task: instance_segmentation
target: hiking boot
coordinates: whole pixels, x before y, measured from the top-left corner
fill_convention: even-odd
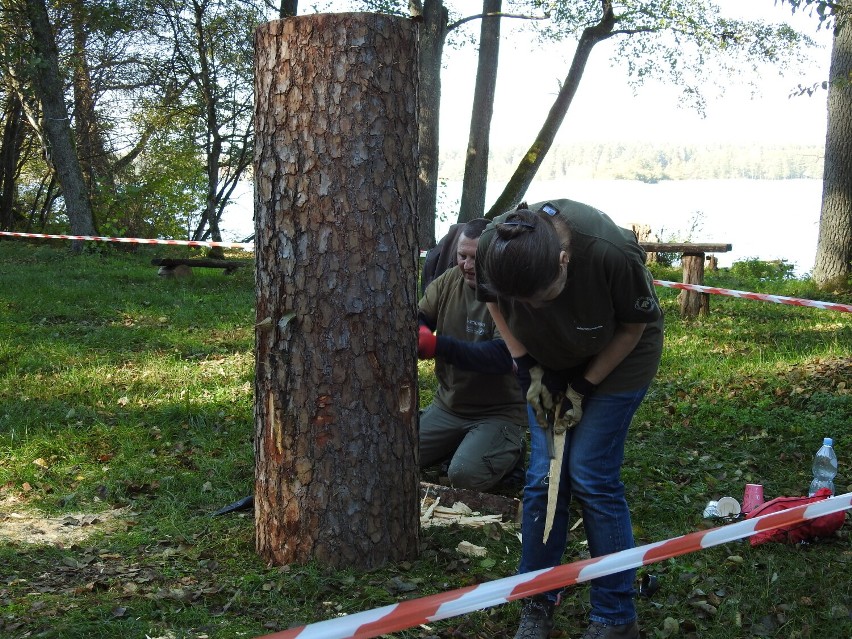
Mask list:
[[[596,621],[592,621],[586,630],[581,639],[639,639],[639,627],[636,621],[627,624],[617,625],[607,625]]]
[[[555,604],[543,596],[536,596],[527,600],[522,609],[519,627],[514,639],[547,639],[554,625],[553,616]]]

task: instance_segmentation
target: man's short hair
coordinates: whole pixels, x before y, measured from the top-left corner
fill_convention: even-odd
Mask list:
[[[469,239],[476,239],[480,237],[482,233],[490,222],[490,220],[483,218],[476,218],[465,223],[462,229],[462,233]]]

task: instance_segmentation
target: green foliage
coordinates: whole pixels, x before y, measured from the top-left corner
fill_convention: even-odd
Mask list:
[[[795,266],[788,263],[784,260],[767,261],[756,258],[750,258],[745,260],[733,263],[730,269],[731,276],[747,281],[753,281],[762,283],[769,282],[775,283],[793,279]]]
[[[199,157],[192,135],[193,123],[180,116],[156,131],[150,143],[134,164],[119,175],[114,190],[100,197],[97,217],[101,234],[129,237],[162,237],[187,238],[197,224],[205,204],[206,180],[203,162]]]
[[[559,40],[568,37],[576,40],[586,28],[605,23],[603,9],[612,6],[612,27],[606,31],[615,42],[614,63],[626,67],[630,84],[638,87],[651,78],[682,87],[680,102],[703,112],[706,92],[714,87],[722,93],[729,79],[739,78],[752,85],[760,65],[767,63],[784,68],[803,62],[806,50],[815,44],[809,36],[794,31],[788,25],[726,18],[714,0],[661,0],[650,2],[639,0],[629,0],[618,3],[570,2],[536,3],[551,8],[553,21],[542,28],[542,37]]]
[[[785,4],[789,5],[792,13],[799,11],[807,12],[809,16],[813,17],[818,28],[833,29],[840,19],[848,17],[851,8],[848,2],[841,0],[828,1],[826,0],[776,0],[776,4]]]

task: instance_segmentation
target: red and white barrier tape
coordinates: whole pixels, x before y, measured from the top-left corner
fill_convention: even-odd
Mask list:
[[[799,306],[806,306],[843,312],[852,312],[852,305],[765,294],[698,285],[658,280],[654,280],[655,285],[705,293],[723,295],[746,299],[771,302]],[[254,243],[225,242],[160,239],[127,238],[100,236],[84,236],[49,234],[42,234],[0,231],[0,236],[27,238],[58,239],[126,243],[172,245],[208,247],[238,248],[250,251],[254,249]],[[422,258],[426,252],[420,252]]]
[[[757,293],[699,285],[657,280],[653,280],[655,285],[666,287],[706,293],[723,295],[746,299],[798,306],[806,306],[843,312],[852,312],[852,305],[819,301],[775,295]]]
[[[253,251],[254,243],[249,243],[183,240],[130,238],[99,236],[85,236],[50,234],[42,234],[0,231],[0,236],[29,238],[75,240],[143,244],[176,245],[206,247],[240,248]]]
[[[263,636],[259,639],[317,639],[350,638],[367,639],[478,610],[615,573],[744,538],[756,533],[791,525],[832,513],[852,508],[852,492],[843,495],[715,528],[590,559],[510,577],[332,619]]]

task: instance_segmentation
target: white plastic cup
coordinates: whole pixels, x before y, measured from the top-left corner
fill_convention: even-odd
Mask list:
[[[740,514],[741,510],[739,502],[735,499],[731,497],[726,496],[721,498],[717,501],[716,508],[719,517],[734,517]]]

